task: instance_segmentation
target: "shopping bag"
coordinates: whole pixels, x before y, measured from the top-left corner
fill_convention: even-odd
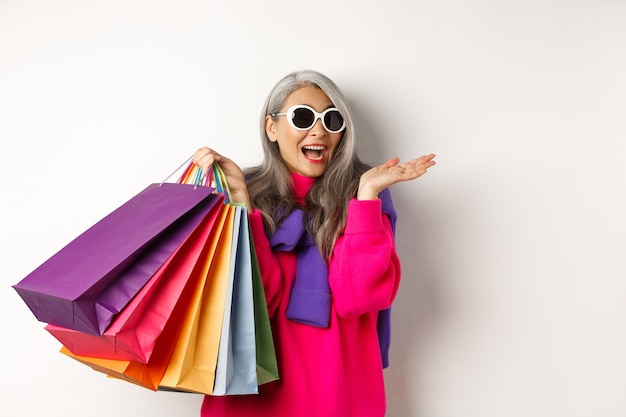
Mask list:
[[[170,357],[174,343],[169,343],[177,338],[178,327],[173,320],[167,323],[164,330],[156,341],[154,349],[148,361],[144,363],[130,360],[110,359],[98,357],[76,355],[70,351],[67,347],[63,346],[60,352],[84,364],[89,366],[93,369],[114,378],[120,379],[155,391],[157,390]]]
[[[202,252],[193,268],[191,275],[183,284],[184,290],[173,310],[158,312],[166,318],[155,328],[151,327],[152,322],[143,320],[160,309],[158,299],[162,286],[173,278],[166,278],[168,271],[177,271],[184,275],[183,268],[174,267],[176,260],[189,253],[191,243],[203,228],[204,220],[119,314],[102,336],[118,335],[114,343],[101,343],[110,350],[106,353],[71,346],[74,352],[64,345],[61,352],[109,376],[127,381],[154,390],[168,390],[194,392],[210,395],[228,395],[258,393],[258,385],[278,378],[275,353],[264,293],[245,208],[240,206],[229,204],[229,190],[221,171],[215,164],[211,185],[222,195],[208,239],[202,246]],[[136,332],[133,340],[141,340],[145,330],[149,333],[148,355],[138,358],[117,356],[121,349],[119,329],[131,330],[134,326]],[[198,179],[202,177],[196,166],[190,166],[179,181],[199,185]],[[97,337],[82,333],[77,340],[83,344],[86,336]],[[110,355],[111,344],[115,353]]]
[[[149,359],[157,339],[161,334],[167,322],[171,317],[175,308],[185,309],[189,300],[189,293],[195,286],[200,274],[193,272],[201,258],[204,249],[218,217],[222,206],[223,196],[218,196],[218,204],[214,205],[201,223],[131,301],[115,318],[107,330],[100,336],[48,324],[45,328],[64,345],[73,355],[97,357],[107,359],[131,360],[146,363]]]
[[[215,374],[211,373],[213,362],[208,362],[206,355],[195,363],[184,379],[179,376],[179,382],[174,384],[175,378],[168,380],[169,372],[166,372],[166,377],[160,389],[171,389],[186,390],[214,395],[258,394],[258,385],[279,379],[273,339],[262,282],[246,213],[244,207],[236,207],[231,256],[231,266],[227,283],[226,310],[222,318],[222,330]],[[226,195],[226,201],[230,201],[228,185],[219,166],[214,165],[215,188]],[[184,344],[178,348],[187,350],[186,354],[195,353],[197,347],[192,344]],[[213,392],[209,391],[211,378],[214,379]],[[203,339],[205,335],[199,334],[199,339]],[[232,303],[229,309],[227,303]]]
[[[15,285],[13,286],[39,321],[92,334],[102,334],[113,318],[139,291],[198,224],[218,199],[211,188],[184,184],[162,183],[149,186],[84,232]]]
[[[61,349],[62,353],[90,367],[111,377],[124,380],[152,390],[157,390],[161,383],[165,371],[168,365],[184,324],[189,316],[193,316],[200,305],[210,266],[214,259],[223,229],[223,224],[226,219],[226,213],[221,206],[217,213],[217,218],[214,222],[210,235],[205,243],[198,261],[192,272],[193,277],[187,282],[186,289],[188,297],[178,303],[172,314],[166,322],[164,329],[155,341],[152,354],[145,363],[133,360],[103,358],[98,356],[76,355],[65,346]],[[150,310],[153,306],[148,307],[146,311]]]
[[[234,281],[228,289],[226,300],[225,315],[222,326],[215,379],[212,395],[218,396],[229,395],[254,394],[258,392],[254,319],[254,302],[252,284],[252,274],[250,245],[246,209],[242,206],[236,206],[230,269],[229,280]]]
[[[235,207],[230,205],[224,205],[224,216],[223,227],[216,251],[207,271],[207,280],[199,301],[189,313],[184,322],[175,347],[160,385],[165,389],[211,394],[213,390],[222,323],[224,316],[231,253]]]
[[[64,346],[60,350],[61,353],[82,363],[90,367],[94,370],[115,378],[124,380],[149,389],[156,390],[154,386],[155,380],[158,385],[159,378],[158,374],[155,374],[155,367],[149,368],[147,365],[132,361],[109,359],[76,355]]]
[[[257,382],[260,385],[280,379],[273,337],[269,315],[267,308],[265,293],[261,277],[258,261],[254,247],[253,237],[249,233],[249,239],[251,251],[251,260],[254,308],[255,332],[256,360]]]

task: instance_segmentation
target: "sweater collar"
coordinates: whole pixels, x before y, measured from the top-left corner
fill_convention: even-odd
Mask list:
[[[313,178],[304,176],[303,175],[291,172],[290,174],[292,178],[293,182],[293,189],[294,195],[298,204],[303,205],[306,195],[315,182],[317,178]]]

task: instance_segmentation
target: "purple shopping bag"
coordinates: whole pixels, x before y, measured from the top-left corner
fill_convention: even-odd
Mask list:
[[[80,235],[19,282],[13,286],[39,321],[92,334],[102,334],[115,316],[134,296],[158,269],[195,229],[219,199],[212,188],[184,184],[162,183],[149,186]]]

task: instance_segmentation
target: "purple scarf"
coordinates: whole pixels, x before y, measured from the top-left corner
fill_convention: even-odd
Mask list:
[[[328,279],[328,268],[312,238],[306,231],[304,224],[304,215],[302,210],[296,209],[280,223],[276,231],[270,238],[270,243],[273,250],[280,251],[290,251],[297,250],[297,263],[296,278],[292,290],[286,314],[289,319],[305,324],[317,327],[326,328],[329,324],[331,300],[331,294]],[[391,332],[391,308],[379,312],[377,328],[383,368],[388,367]],[[388,215],[394,235],[397,216],[391,198],[389,190],[385,189],[379,195],[382,205],[382,212]]]

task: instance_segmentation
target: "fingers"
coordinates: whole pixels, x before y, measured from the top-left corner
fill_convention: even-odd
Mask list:
[[[422,162],[424,170],[424,172],[433,166],[436,165],[436,161],[434,159],[436,155],[434,154],[431,154],[420,157],[423,158]]]
[[[394,157],[390,159],[383,164],[377,167],[372,172],[376,172],[381,175],[385,173],[389,175],[393,183],[400,181],[407,181],[417,178],[427,172],[428,169],[435,165],[435,154],[427,154],[407,162],[401,163],[399,157]]]
[[[243,176],[243,171],[233,161],[210,148],[206,147],[202,147],[195,152],[193,157],[193,161],[202,171],[205,175],[210,171],[213,164],[217,162],[228,179],[229,183],[236,186],[239,183],[245,183],[245,180]]]
[[[424,170],[424,172],[429,168],[435,165],[436,163],[434,159],[436,155],[434,154],[430,154],[428,155],[424,155],[409,162],[402,165],[413,166],[419,170]]]
[[[381,166],[387,168],[391,168],[397,166],[404,167],[408,167],[412,165],[421,165],[429,167],[435,165],[434,157],[437,155],[433,154],[428,154],[415,159],[404,163],[399,165],[400,160],[397,156],[390,159]]]
[[[397,157],[393,157],[383,164],[384,167],[389,168],[390,168],[397,165],[399,163],[400,159]]]
[[[209,148],[205,146],[200,148],[194,153],[193,160],[193,162],[196,163],[209,154],[214,151]]]
[[[424,155],[419,157],[410,162],[413,163],[427,164],[431,162],[434,164],[433,158],[434,159],[436,155],[434,154],[427,154],[429,155]]]
[[[211,167],[215,161],[219,159],[220,155],[215,151],[205,146],[205,147],[200,148],[195,152],[193,157],[193,161],[204,173],[208,172]]]
[[[427,154],[405,163],[399,164],[394,167],[389,169],[390,172],[394,170],[393,174],[396,178],[397,181],[406,181],[415,179],[421,176],[427,172],[427,170],[436,164],[434,160],[435,156],[434,154]]]
[[[417,159],[422,159],[424,164],[430,167],[431,166],[435,165],[436,163],[433,159],[437,156],[434,154],[427,154],[429,155],[425,155]]]

